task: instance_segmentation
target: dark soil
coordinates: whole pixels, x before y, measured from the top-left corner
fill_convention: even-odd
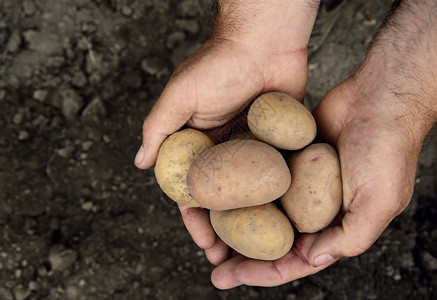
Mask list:
[[[177,208],[162,196],[151,169],[142,171],[135,168],[132,162],[141,140],[142,121],[164,87],[173,69],[205,40],[211,29],[214,17],[214,6],[207,0],[0,0],[0,299],[288,299],[437,299],[436,153],[437,143],[436,135],[429,138],[419,161],[416,189],[411,204],[387,229],[371,249],[361,256],[343,260],[316,275],[274,288],[240,287],[227,291],[218,291],[210,282],[211,266],[185,230]],[[329,89],[352,73],[364,56],[372,36],[390,5],[391,0],[356,0],[349,4],[322,49],[311,58],[307,102],[312,108]]]

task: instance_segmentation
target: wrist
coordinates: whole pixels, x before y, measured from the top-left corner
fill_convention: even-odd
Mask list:
[[[394,72],[387,60],[387,55],[391,60],[390,52],[381,51],[374,47],[369,53],[359,68],[352,77],[354,92],[356,96],[352,102],[355,109],[352,109],[349,118],[358,115],[368,115],[374,118],[379,118],[380,122],[390,124],[406,137],[409,142],[420,148],[426,136],[436,121],[437,117],[437,112],[435,106],[436,95],[435,90],[436,85],[421,82],[422,84],[417,84],[402,73]]]
[[[287,0],[269,1],[268,2],[262,1],[242,0],[238,1],[228,0],[219,0],[218,14],[213,34],[214,38],[230,40],[248,47],[252,47],[264,53],[283,54],[300,50],[306,49],[314,24],[317,13],[320,0],[301,0],[291,1]]]

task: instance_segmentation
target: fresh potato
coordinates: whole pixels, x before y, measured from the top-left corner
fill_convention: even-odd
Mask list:
[[[286,192],[290,184],[291,176],[285,161],[281,154],[274,148],[260,141],[243,139],[224,142],[205,151],[196,159],[189,169],[187,179],[189,192],[195,201],[204,207],[215,210],[223,210],[265,204],[278,198]]]
[[[188,170],[193,161],[197,158],[199,154],[215,145],[213,141],[208,136],[201,132],[193,129],[185,129],[173,134],[166,139],[160,147],[155,167],[155,175],[158,183],[163,191],[173,200],[179,203],[189,206],[198,207],[199,205],[192,198],[188,192],[186,179]]]
[[[292,175],[292,181],[288,190],[281,198],[281,204],[286,213],[299,232],[314,233],[324,228],[331,223],[338,213],[342,204],[342,186],[340,164],[338,156],[335,149],[328,144],[322,143],[311,145],[301,151],[293,153],[287,161],[289,167]]]
[[[229,246],[244,256],[255,259],[264,260],[274,260],[283,256],[289,252],[292,246],[294,239],[294,233],[290,222],[284,214],[272,203],[262,205],[235,209],[223,211],[210,211],[210,218],[212,226],[219,237]]]
[[[260,96],[254,101],[249,110],[247,119],[250,130],[258,139],[267,143],[277,148],[287,150],[297,150],[306,146],[312,142],[316,135],[316,123],[311,113],[298,101],[292,97],[286,94],[278,92],[270,92]]]

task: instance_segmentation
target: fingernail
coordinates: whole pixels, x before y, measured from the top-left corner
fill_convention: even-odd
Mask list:
[[[143,146],[141,146],[138,151],[135,158],[135,164],[139,164],[143,159],[144,155],[144,150]]]
[[[330,263],[334,261],[334,259],[331,255],[327,254],[323,254],[318,256],[314,259],[315,268],[316,267],[317,267],[325,265]]]

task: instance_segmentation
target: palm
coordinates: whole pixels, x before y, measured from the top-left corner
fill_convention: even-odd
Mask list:
[[[172,93],[174,89],[183,89],[184,93],[178,95],[180,103],[191,103],[195,109],[189,121],[190,126],[202,129],[213,128],[224,124],[243,110],[254,97],[263,92],[271,90],[282,91],[302,99],[305,89],[307,78],[306,51],[298,51],[285,54],[276,54],[267,56],[256,49],[229,41],[212,42],[212,41],[205,44],[191,57],[178,68],[166,88],[166,93]]]

